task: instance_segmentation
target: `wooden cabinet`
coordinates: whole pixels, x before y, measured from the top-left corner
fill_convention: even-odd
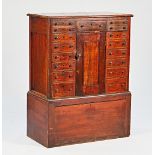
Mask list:
[[[130,23],[132,15],[130,14],[112,14],[102,13],[104,14],[92,13],[88,14],[82,13],[84,14],[29,14],[30,53],[30,88],[28,94],[28,128],[27,132],[28,136],[47,147],[51,147],[68,144],[92,141],[102,139],[122,137],[129,136],[130,132],[130,101],[131,95],[129,91],[129,68],[130,46]]]

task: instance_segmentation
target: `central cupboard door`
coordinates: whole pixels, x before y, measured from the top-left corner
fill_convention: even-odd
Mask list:
[[[76,61],[77,59],[76,68],[76,95],[80,96],[83,95],[91,95],[95,94],[102,93],[104,92],[104,88],[105,66],[105,33],[95,32],[83,32],[81,33],[77,33],[77,46]]]

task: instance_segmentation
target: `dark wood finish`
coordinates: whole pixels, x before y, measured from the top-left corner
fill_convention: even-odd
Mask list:
[[[65,145],[69,144],[80,143],[99,140],[112,138],[116,138],[129,136],[130,132],[130,101],[131,95],[128,93],[105,95],[79,98],[79,97],[67,99],[57,100],[49,100],[43,97],[39,94],[33,91],[28,93],[28,136],[47,147],[51,147]]]
[[[77,54],[76,73],[76,79],[77,77],[76,84],[76,89],[77,95],[86,95],[102,93],[104,88],[104,62],[105,64],[104,58],[105,60],[104,53],[104,49],[105,45],[104,38],[105,37],[103,33],[97,32],[99,33],[91,32],[88,33],[78,33],[77,36],[78,41],[77,44]],[[100,78],[101,76],[102,78],[102,79]]]
[[[132,14],[111,14],[107,13],[103,14],[97,13],[91,13],[83,14],[79,13],[77,14],[29,14],[30,38],[30,89],[28,93],[28,107],[27,132],[28,136],[47,147],[51,147],[69,144],[78,143],[113,138],[129,136],[130,132],[130,113],[131,95],[129,91],[130,38],[130,25]]]

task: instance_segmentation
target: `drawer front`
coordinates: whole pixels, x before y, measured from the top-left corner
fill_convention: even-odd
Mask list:
[[[75,71],[75,61],[69,61],[71,62],[57,63],[53,63],[52,65],[52,69],[53,71],[57,71],[67,69],[71,70],[69,69],[74,69]]]
[[[88,103],[81,103],[77,105],[61,106],[55,108],[55,118],[56,122],[55,127],[55,141],[56,145],[59,145],[75,143],[90,141],[115,137],[121,137],[127,135],[129,130],[130,130],[130,101],[128,95],[125,99],[109,101],[102,102]],[[51,121],[53,120],[53,116],[52,109],[54,107],[49,106],[50,113],[49,114],[49,120]],[[53,136],[53,130],[49,130],[49,140],[52,144]],[[52,123],[50,123],[48,127],[53,129]],[[75,102],[76,104],[76,98],[75,100],[74,98]]]
[[[71,43],[66,43],[58,44],[60,43],[55,44],[57,43],[53,44],[52,45],[52,51],[55,52],[75,52],[76,48],[76,44],[73,42],[69,42]]]
[[[125,59],[108,59],[106,62],[106,66],[109,67],[120,67],[127,66],[127,60]]]
[[[128,38],[128,32],[107,32],[106,34],[107,40],[119,39]]]
[[[53,98],[67,97],[71,96],[75,96],[75,85],[72,83],[65,83],[61,84],[53,84],[52,87],[52,94]]]
[[[56,33],[58,34],[53,34],[52,37],[52,42],[59,42],[64,41],[62,42],[67,41],[76,41],[76,34],[74,33],[68,33],[60,34]]]
[[[75,27],[70,27],[62,26],[64,27],[53,26],[52,28],[52,32],[55,33],[60,33],[60,32],[64,33],[71,32],[75,32],[76,28],[75,30]]]
[[[107,44],[107,49],[120,48],[127,48],[127,40],[119,40],[117,41],[108,41]]]
[[[77,27],[79,31],[104,31],[106,28],[106,22],[104,21],[78,21],[77,23]]]
[[[127,89],[128,85],[127,87],[127,78],[119,78],[117,79],[107,79],[106,82],[106,93],[117,93],[127,91],[128,87]]]
[[[75,60],[75,54],[73,53],[55,53],[53,54],[52,55],[52,61],[54,62],[58,62],[61,61],[59,62],[65,61],[63,62],[68,61],[66,62],[73,60]]]
[[[126,19],[122,20],[111,20],[107,21],[107,31],[127,31],[128,29],[128,20]]]
[[[128,29],[128,25],[112,25],[111,27],[110,25],[107,29],[107,31],[127,31]]]
[[[111,68],[108,68],[106,71],[106,78],[111,78],[122,77],[126,77],[128,74],[127,68],[113,68],[115,69]]]
[[[52,73],[52,81],[53,83],[60,82],[73,82],[75,79],[75,72],[73,71],[62,71],[60,72],[56,72]]]
[[[127,50],[125,49],[121,50],[123,49],[113,49],[109,50],[106,50],[106,57],[107,59],[111,58],[120,57],[126,57],[127,55]]]
[[[113,20],[108,20],[107,23],[108,26],[115,25],[125,25],[123,24],[127,25],[128,24],[128,20],[126,19],[117,19],[119,20],[113,19],[115,20],[111,19]]]
[[[52,21],[52,25],[55,26],[75,26],[75,21],[68,19],[67,20],[63,19],[56,19]]]

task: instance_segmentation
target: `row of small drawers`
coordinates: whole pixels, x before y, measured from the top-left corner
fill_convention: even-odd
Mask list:
[[[125,19],[120,19],[110,20],[110,18],[107,22],[103,20],[102,21],[96,20],[83,20],[79,21],[73,20],[66,19],[68,20],[62,19],[56,20],[56,19],[52,21],[51,28],[53,33],[62,32],[72,32],[76,30],[76,26],[78,31],[106,31],[104,30],[111,31],[123,31],[128,30],[128,19],[124,18]]]
[[[52,71],[51,75],[52,83],[51,87],[52,93],[52,97],[55,98],[73,96],[75,96],[75,58],[76,40],[76,36],[75,32],[72,32],[76,29],[71,25],[74,23],[70,22],[69,21],[68,25],[66,24],[65,23],[63,27],[58,26],[60,25],[54,24],[56,26],[52,27],[52,38],[51,36],[52,44]],[[55,33],[53,32],[58,32],[56,31],[61,32],[63,33]],[[58,23],[59,23],[62,21],[60,20]]]
[[[106,37],[107,46],[106,47],[106,93],[113,93],[127,91],[128,83],[127,84],[128,70],[128,38],[128,33],[124,31],[125,32],[107,32]]]

